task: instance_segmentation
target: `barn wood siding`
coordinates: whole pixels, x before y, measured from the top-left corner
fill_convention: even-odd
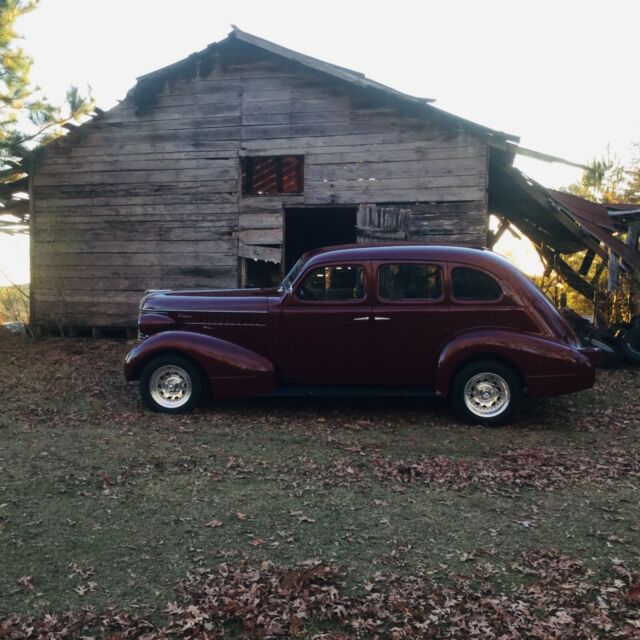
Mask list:
[[[154,108],[140,117],[131,97],[104,115],[48,149],[34,176],[33,261],[34,321],[76,325],[133,325],[140,293],[149,288],[214,287],[237,286],[238,256],[282,261],[283,206],[372,204],[405,207],[402,203],[433,203],[409,207],[406,237],[483,244],[486,232],[487,142],[450,119],[413,114],[379,102],[374,94],[355,93],[348,85],[264,56],[259,59],[245,59],[215,67],[207,77],[168,83]],[[301,196],[242,197],[239,193],[239,156],[298,154],[305,155],[305,191]],[[362,233],[375,239],[375,228]]]

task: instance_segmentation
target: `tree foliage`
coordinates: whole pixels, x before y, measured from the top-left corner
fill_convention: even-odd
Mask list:
[[[72,121],[79,121],[92,111],[94,104],[92,98],[83,96],[76,87],[69,87],[64,104],[60,106],[52,104],[29,79],[33,61],[19,44],[20,37],[15,28],[16,20],[36,8],[40,0],[0,0],[0,206],[0,232],[13,233],[25,231],[28,218],[26,199],[26,178],[41,146],[64,133],[64,126]]]
[[[636,145],[639,152],[627,167],[608,149],[601,158],[595,158],[587,165],[588,167],[577,181],[567,187],[567,191],[576,195],[595,202],[607,204],[626,202],[627,203],[640,203],[640,146]]]

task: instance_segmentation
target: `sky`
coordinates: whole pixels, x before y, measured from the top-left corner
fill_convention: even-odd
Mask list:
[[[91,86],[99,107],[107,110],[123,98],[138,76],[178,60],[226,36],[232,25],[300,52],[366,73],[368,77],[415,96],[434,98],[438,107],[490,127],[521,136],[521,145],[581,163],[602,155],[608,147],[623,160],[629,160],[632,141],[640,141],[640,53],[637,45],[640,4],[637,0],[562,0],[421,0],[368,1],[352,0],[309,2],[284,0],[231,2],[212,0],[42,0],[39,8],[16,23],[24,38],[23,47],[34,59],[32,79],[51,100],[61,102],[69,85]],[[28,280],[28,258],[25,241],[0,236],[0,286],[6,272],[14,282]],[[516,165],[546,186],[559,188],[577,179],[580,170],[519,157]]]

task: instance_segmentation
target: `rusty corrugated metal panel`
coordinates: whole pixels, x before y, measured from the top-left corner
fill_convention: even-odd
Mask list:
[[[592,202],[578,196],[564,192],[551,189],[546,189],[547,192],[554,200],[570,210],[573,216],[579,219],[599,226],[611,232],[616,231],[613,222],[609,216],[605,205]]]

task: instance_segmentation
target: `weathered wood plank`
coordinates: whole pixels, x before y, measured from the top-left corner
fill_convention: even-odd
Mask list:
[[[61,223],[60,219],[56,218],[49,221],[41,219],[34,226],[40,242],[52,240],[57,236],[65,235],[65,226],[73,227],[72,231],[67,228],[67,238],[77,238],[90,237],[98,240],[99,235],[92,236],[91,233],[102,234],[108,239],[144,239],[148,238],[165,239],[174,239],[164,237],[172,234],[178,235],[181,231],[192,230],[187,233],[200,236],[199,239],[210,239],[230,237],[237,231],[238,227],[237,219],[224,221],[204,221],[192,222],[186,221],[181,225],[175,222],[169,222],[165,219],[156,220],[148,218],[136,221],[129,220],[125,223],[120,224],[120,220],[112,218],[92,220],[90,216],[85,219],[71,218],[69,222]],[[116,226],[119,230],[116,235],[108,235]]]
[[[458,187],[454,188],[440,187],[436,188],[372,190],[364,189],[358,190],[320,191],[305,195],[305,203],[310,204],[324,204],[328,200],[333,204],[353,205],[362,201],[382,203],[384,202],[393,203],[470,200],[477,200],[482,198],[484,194],[484,187]]]
[[[145,266],[152,267],[161,266],[165,268],[180,267],[215,266],[233,265],[237,264],[237,251],[235,246],[225,252],[201,252],[198,246],[194,246],[191,253],[183,253],[179,247],[173,254],[166,251],[161,254],[153,252],[147,253],[102,253],[98,252],[78,253],[60,253],[35,250],[34,261],[36,269],[49,269],[56,266],[102,267],[107,266]]]
[[[306,155],[305,161],[309,166],[328,165],[342,166],[346,164],[411,162],[444,161],[463,159],[475,159],[486,158],[486,146],[471,143],[456,145],[441,143],[435,146],[418,142],[414,144],[408,143],[397,145],[378,145],[361,150],[356,147],[343,152],[319,152],[314,151]]]
[[[345,178],[308,180],[305,177],[305,196],[321,191],[325,192],[342,191],[373,192],[383,190],[413,189],[418,190],[428,188],[485,187],[485,175],[477,172],[469,175],[424,175],[413,177],[397,177],[363,178],[345,176]]]
[[[177,240],[167,240],[111,241],[102,240],[88,241],[66,241],[57,239],[53,241],[41,241],[36,238],[35,243],[36,250],[40,253],[53,253],[57,254],[68,253],[85,253],[89,252],[125,254],[140,253],[151,253],[157,255],[165,253],[189,253],[190,251],[218,253],[223,253],[232,251],[235,245],[235,239],[203,241],[198,242]]]
[[[136,327],[137,312],[131,313],[110,314],[102,312],[98,314],[89,309],[85,309],[76,313],[69,311],[65,312],[64,315],[45,309],[34,319],[34,323],[38,325],[49,325],[53,327],[54,332],[60,324],[65,326],[80,327]]]
[[[134,228],[111,224],[105,227],[70,225],[70,228],[65,229],[59,225],[46,227],[38,223],[38,238],[35,246],[40,246],[61,237],[65,238],[65,247],[74,246],[78,250],[82,250],[86,247],[91,248],[98,246],[105,246],[109,243],[118,243],[117,247],[123,247],[127,243],[136,243],[131,245],[139,248],[141,243],[147,243],[149,247],[156,246],[148,243],[159,241],[166,242],[203,242],[232,240],[235,236],[236,224],[213,228],[209,225],[193,227],[186,226],[168,227],[154,224],[138,225]]]
[[[91,135],[99,134],[103,135],[116,136],[124,132],[134,132],[138,133],[164,131],[169,132],[174,132],[186,130],[207,129],[218,129],[222,128],[235,129],[242,124],[241,107],[240,104],[226,108],[224,114],[216,113],[207,116],[193,117],[194,114],[162,120],[147,120],[142,118],[138,121],[124,122],[102,122],[91,130]]]
[[[298,206],[304,204],[304,194],[299,195],[259,196],[241,196],[238,202],[240,215],[244,215],[250,213],[281,211],[283,206]]]
[[[238,223],[240,231],[244,230],[275,229],[282,229],[284,222],[284,215],[282,210],[278,211],[255,213],[251,213],[241,212],[238,218]]]
[[[233,287],[237,279],[236,269],[229,267],[226,273],[213,276],[203,276],[197,275],[183,276],[167,273],[141,275],[136,277],[126,276],[109,277],[105,276],[100,279],[100,290],[106,292],[134,291],[137,297],[141,297],[141,292],[154,288],[171,289],[216,288]],[[79,294],[83,292],[95,292],[96,286],[95,278],[63,278],[54,274],[42,276],[38,280],[39,290],[59,292],[63,288],[65,299],[68,294]]]
[[[374,151],[378,145],[406,143],[411,147],[419,143],[426,144],[430,142],[437,146],[465,146],[469,143],[467,138],[456,138],[448,142],[440,135],[427,133],[423,136],[417,137],[415,132],[401,132],[397,131],[381,132],[377,131],[368,133],[363,132],[340,135],[329,134],[313,136],[301,136],[292,138],[284,136],[265,139],[258,138],[253,139],[243,136],[241,150],[246,155],[257,153],[263,155],[271,153],[303,154],[307,152],[312,153],[329,152],[333,153],[339,150],[349,151],[354,146],[364,147]]]
[[[165,145],[166,150],[179,149],[190,144],[193,148],[212,142],[236,141],[240,139],[242,126],[200,127],[174,130],[168,138],[166,130],[150,131],[140,131],[135,125],[113,131],[107,131],[95,129],[87,131],[83,136],[82,147],[105,147],[111,145],[123,145],[127,148],[144,147],[144,145]]]
[[[145,224],[156,223],[168,227],[191,226],[209,226],[213,228],[223,228],[237,223],[237,213],[212,210],[205,213],[195,212],[187,212],[182,215],[182,210],[178,207],[166,207],[158,206],[158,211],[153,211],[154,207],[141,207],[142,212],[129,214],[126,209],[109,207],[82,207],[66,208],[58,207],[44,210],[39,212],[37,224],[39,230],[62,225],[72,225],[80,227],[87,227],[106,228],[115,224],[123,225],[127,228],[135,229],[140,223]]]
[[[116,196],[129,198],[136,197],[156,197],[168,195],[187,196],[204,195],[210,197],[215,193],[225,193],[232,194],[237,192],[238,180],[203,181],[199,180],[174,183],[155,182],[151,183],[67,185],[63,184],[51,185],[40,185],[36,183],[33,187],[37,198],[78,198]]]
[[[235,155],[221,158],[209,157],[205,154],[194,153],[198,157],[173,158],[166,154],[136,154],[115,158],[109,158],[104,156],[76,158],[71,156],[64,158],[50,158],[38,168],[38,176],[63,175],[73,173],[130,172],[153,171],[209,171],[209,177],[221,171],[224,172],[237,167],[238,160]]]
[[[65,194],[52,197],[43,189],[36,190],[35,203],[36,211],[41,212],[42,206],[55,208],[67,206],[74,207],[122,207],[135,206],[153,207],[157,206],[176,207],[184,205],[189,206],[217,206],[234,205],[237,209],[237,192],[209,193],[156,193],[135,196],[124,194],[118,194],[106,196],[97,195],[86,197],[70,196]]]
[[[278,263],[282,263],[282,250],[278,248],[267,247],[255,245],[246,245],[242,243],[239,243],[238,248],[238,256],[240,257]]]
[[[115,186],[144,183],[159,184],[170,182],[177,184],[188,184],[202,181],[221,191],[227,190],[230,186],[237,187],[237,168],[236,163],[228,163],[225,167],[216,167],[213,171],[208,168],[193,169],[127,170],[103,171],[92,171],[60,173],[38,172],[34,179],[34,186],[37,188],[45,186],[80,185],[108,185]]]
[[[277,228],[271,228],[249,229],[240,230],[238,234],[239,240],[242,244],[251,245],[282,244],[283,240],[283,230],[282,226]]]
[[[485,176],[485,158],[480,156],[475,158],[430,160],[398,162],[374,162],[327,164],[314,165],[308,161],[305,165],[305,183],[319,182],[325,180],[329,180],[335,182],[342,181],[399,178],[412,179],[418,186],[426,176],[432,178],[444,176],[465,176],[480,175]]]
[[[209,140],[205,141],[197,139],[195,135],[187,136],[182,135],[178,140],[171,135],[163,140],[159,137],[154,141],[141,143],[137,142],[124,142],[101,145],[91,145],[75,144],[71,146],[59,146],[46,149],[46,162],[52,157],[63,157],[67,154],[71,154],[75,157],[94,156],[101,154],[105,157],[115,156],[119,157],[130,154],[181,153],[187,154],[197,152],[216,153],[224,156],[230,153],[239,151],[239,139],[225,140]]]

